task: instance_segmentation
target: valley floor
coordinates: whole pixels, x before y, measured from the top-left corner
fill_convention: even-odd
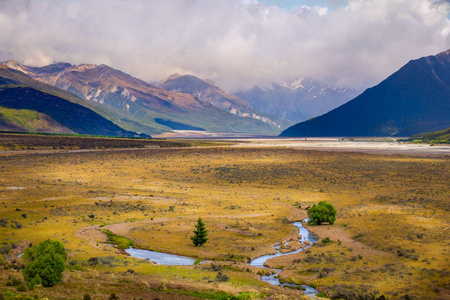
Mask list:
[[[243,139],[214,145],[214,141],[179,144],[170,148],[110,149],[106,151],[95,147],[89,152],[79,152],[77,147],[60,149],[28,148],[17,145],[0,153],[0,263],[4,270],[0,274],[0,291],[9,299],[32,297],[54,299],[82,299],[85,293],[96,299],[108,299],[112,293],[123,299],[301,299],[302,291],[265,284],[258,279],[266,270],[248,266],[246,261],[273,251],[272,246],[298,235],[291,222],[305,218],[307,207],[322,200],[330,202],[339,210],[335,225],[308,226],[321,238],[317,244],[303,252],[270,260],[268,266],[284,269],[279,276],[283,281],[314,286],[327,297],[335,299],[369,299],[383,295],[388,299],[450,299],[449,270],[450,164],[448,147],[373,141],[304,141],[289,139]],[[29,243],[35,244],[47,238],[61,240],[69,253],[69,264],[62,282],[54,287],[19,290],[10,284],[13,277],[23,280],[20,270],[25,262],[18,256]],[[103,228],[132,241],[136,247],[206,259],[214,262],[183,267],[154,265],[150,262],[131,258],[105,243]],[[190,238],[198,217],[202,217],[209,232],[209,241],[201,247],[193,247]],[[219,272],[228,276],[228,280],[220,280]],[[322,242],[328,236],[331,242]]]

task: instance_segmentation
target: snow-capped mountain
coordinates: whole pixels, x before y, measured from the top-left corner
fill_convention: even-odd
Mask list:
[[[363,90],[331,86],[310,78],[304,78],[286,82],[282,82],[274,83],[267,87],[258,87],[256,86],[249,90],[235,93],[238,97],[244,100],[254,108],[267,113],[273,114],[281,118],[296,122],[300,122],[327,112],[345,103],[360,94]]]

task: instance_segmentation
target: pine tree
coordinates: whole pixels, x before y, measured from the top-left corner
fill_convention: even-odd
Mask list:
[[[202,220],[203,219],[199,218],[197,224],[196,226],[195,224],[196,230],[192,231],[194,232],[194,236],[191,237],[191,241],[192,240],[194,245],[196,246],[200,246],[204,244],[208,240],[207,237],[207,230],[205,229],[205,225]]]

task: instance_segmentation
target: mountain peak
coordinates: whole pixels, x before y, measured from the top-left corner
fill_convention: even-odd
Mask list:
[[[175,73],[171,75],[166,79],[169,80],[174,79],[184,76],[184,75],[179,73]]]
[[[10,59],[3,63],[9,68],[14,69],[22,72],[27,73],[28,69],[25,65],[20,64],[19,62],[13,59]]]
[[[345,104],[319,117],[294,125],[283,132],[281,136],[311,137],[376,136],[409,136],[422,132],[441,130],[450,126],[450,107],[449,103],[450,87],[450,50],[434,56],[430,56],[410,61],[396,72],[374,87],[367,89],[364,93]]]
[[[75,65],[71,66],[69,70],[67,71],[76,71],[80,72],[91,69],[94,69],[98,67],[98,65],[92,64],[83,64],[79,65]]]

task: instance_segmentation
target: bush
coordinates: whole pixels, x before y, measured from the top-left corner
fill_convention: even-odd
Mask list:
[[[109,300],[119,300],[119,297],[117,296],[113,293],[112,293],[109,298]]]
[[[11,250],[11,247],[8,245],[3,245],[5,246],[0,246],[0,254],[9,254]]]
[[[324,201],[320,201],[318,205],[314,205],[310,208],[307,211],[308,216],[309,220],[308,219],[308,224],[313,225],[320,225],[321,223],[328,222],[330,225],[334,223],[336,219],[336,215],[337,211],[336,210],[331,203],[328,203]]]
[[[53,286],[62,280],[62,273],[65,267],[65,263],[67,258],[67,253],[62,243],[58,241],[48,239],[35,246],[26,249],[23,256],[28,262],[23,271],[24,277],[31,287],[37,284],[40,284],[45,287]]]
[[[332,240],[328,237],[326,237],[322,239],[322,243],[325,244],[331,243]]]
[[[216,277],[216,281],[219,282],[225,282],[229,281],[229,276],[226,275],[219,271]]]

